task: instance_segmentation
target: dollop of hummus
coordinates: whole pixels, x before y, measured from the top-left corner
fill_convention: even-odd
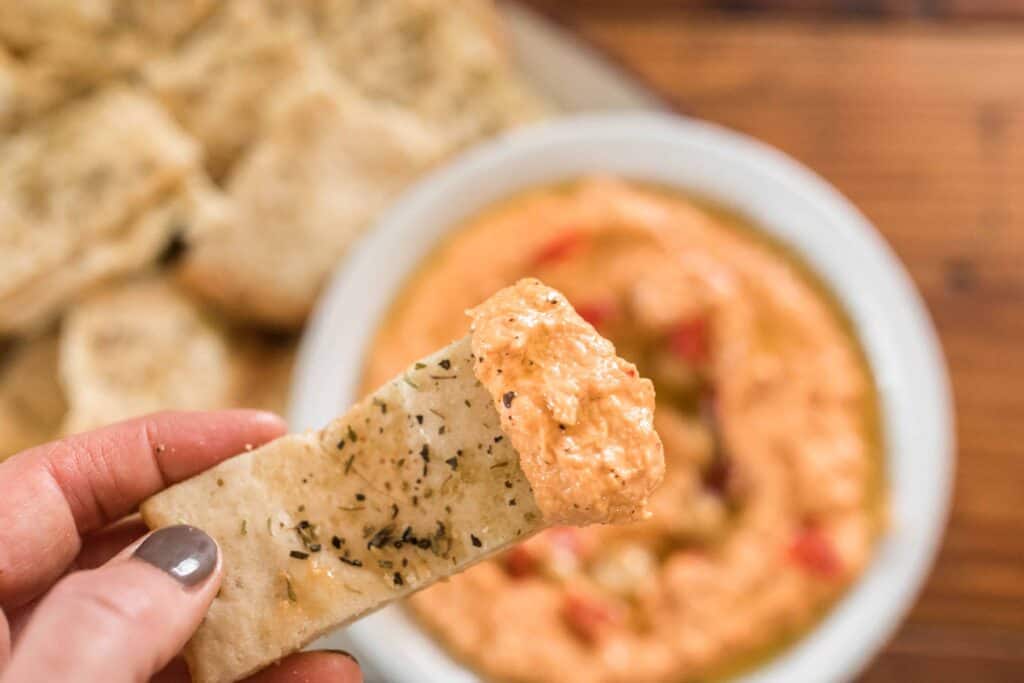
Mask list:
[[[535,279],[523,279],[470,310],[475,375],[492,394],[504,431],[520,455],[520,465],[530,483],[537,503],[549,524],[625,523],[646,517],[645,503],[664,475],[663,448],[654,427],[655,390],[649,379],[640,378],[636,366],[618,357],[613,345],[577,314],[564,296]]]

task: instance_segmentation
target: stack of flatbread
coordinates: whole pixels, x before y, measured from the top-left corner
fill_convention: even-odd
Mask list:
[[[327,276],[354,240],[405,186],[438,163],[482,138],[544,115],[546,108],[521,80],[509,59],[497,16],[487,0],[99,0],[19,0],[0,13],[0,458],[60,434],[162,408],[283,407],[295,341]]]

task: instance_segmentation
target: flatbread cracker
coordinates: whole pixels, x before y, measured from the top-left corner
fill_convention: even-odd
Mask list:
[[[30,81],[24,64],[13,56],[0,45],[0,135],[7,134],[20,126],[28,116],[42,109],[39,100],[44,99],[39,91],[33,92],[30,87]]]
[[[230,393],[230,347],[222,330],[183,294],[162,278],[153,277],[138,281],[130,281],[97,293],[78,304],[64,320],[61,344],[60,373],[68,396],[69,410],[63,430],[68,433],[79,432],[137,415],[166,408],[213,409],[225,407]]]
[[[154,101],[136,92],[118,87],[81,101],[0,142],[0,297],[8,296],[36,278],[63,266],[80,248],[118,233],[131,221],[171,192],[198,166],[199,150],[192,140],[181,132]]]
[[[23,58],[14,56],[0,45],[0,134],[11,133],[53,110],[66,101],[85,92],[89,86],[69,77],[60,66],[40,60],[27,61]]]
[[[53,89],[54,103],[65,100],[134,70],[146,60],[172,48],[216,6],[218,0],[39,0],[13,0],[5,3],[0,16],[0,38],[20,54],[31,71],[48,80]]]
[[[82,92],[72,84],[62,81],[59,74],[44,65],[36,64],[28,65],[3,53],[0,46],[0,138],[18,131],[32,121],[56,108],[59,104]]]
[[[511,63],[492,3],[475,0],[379,0],[369,3],[358,0],[312,0],[319,13],[315,23],[330,66],[370,99],[400,107],[431,125],[450,152],[511,127],[542,118],[550,108],[526,86]]]
[[[551,454],[550,468],[572,467],[584,472],[587,461],[607,479],[614,475],[648,484],[633,500],[630,515],[642,516],[644,501],[660,478],[661,446],[649,423],[654,397],[648,381],[636,378],[635,367],[615,358],[611,344],[602,339],[596,356],[612,364],[616,380],[644,393],[642,409],[604,394],[587,380],[574,385],[546,387],[562,394],[568,390],[581,408],[577,425],[549,425],[557,436],[538,430],[512,439],[503,426],[516,399],[533,406],[533,362],[497,338],[491,340],[507,350],[492,359],[492,343],[469,336],[420,361],[320,431],[287,436],[225,462],[144,502],[141,512],[150,528],[180,523],[198,525],[218,540],[227,573],[217,598],[184,653],[197,683],[232,682],[298,649],[320,635],[464,568],[542,529],[550,519],[563,519],[537,506],[533,489],[547,478],[528,479],[519,463],[528,451],[536,466],[544,440],[554,443],[565,430],[601,430],[609,413],[627,414],[646,435],[634,457],[650,463],[651,473],[620,470],[601,452]],[[580,339],[579,332],[600,339],[559,295],[547,289],[542,302],[546,310],[520,309],[539,333],[527,332],[530,353]],[[522,376],[521,397],[510,390],[496,396],[476,376],[502,362],[510,376]],[[596,500],[589,522],[621,519],[598,511]],[[604,442],[614,452],[617,436],[607,435]],[[571,319],[571,327],[558,327],[563,319]]]
[[[171,45],[183,36],[209,13],[219,0],[92,0],[85,2],[78,0],[20,0],[6,5],[0,17],[0,39],[19,50],[28,53],[72,39],[95,44],[99,48],[106,43],[106,54],[116,56],[121,52],[115,44],[128,38],[141,51],[148,46],[150,50],[156,45]]]
[[[57,437],[67,404],[57,374],[58,339],[54,331],[40,337],[21,341],[6,353],[6,358],[0,362],[0,461],[20,451]]]
[[[543,117],[550,108],[521,80],[512,64],[493,2],[486,0],[280,0],[257,3],[237,0],[228,3],[191,38],[182,54],[170,56],[147,69],[149,83],[190,131],[202,139],[211,151],[210,164],[217,177],[259,129],[267,104],[295,74],[311,68],[327,68],[369,101],[399,109],[429,126],[448,155],[487,135]]]
[[[123,230],[95,243],[84,245],[63,264],[33,279],[0,299],[0,334],[24,333],[41,327],[50,322],[71,303],[99,285],[147,269],[175,241],[187,239],[206,230],[216,230],[230,215],[225,200],[203,175],[198,174],[186,182],[182,190],[146,212]]]
[[[190,297],[163,276],[152,276],[121,282],[85,298],[64,320],[61,341],[60,374],[68,396],[69,410],[62,430],[66,433],[79,432],[148,412],[165,409],[212,409],[247,407],[281,411],[285,407],[295,346],[295,339],[268,340],[250,331],[229,329],[207,313]]]
[[[321,65],[320,54],[294,13],[265,2],[231,0],[222,4],[220,10],[191,37],[180,50],[147,64],[143,72],[145,82],[183,127],[202,142],[205,147],[207,168],[215,178],[222,178],[244,149],[258,136],[267,113],[286,83]]]
[[[20,91],[18,65],[12,56],[0,44],[0,134],[10,131],[16,126],[19,119]]]
[[[373,106],[341,83],[328,79],[299,84],[280,105],[264,138],[259,141],[239,163],[228,180],[227,193],[237,210],[236,223],[227,230],[212,232],[193,244],[183,264],[181,276],[185,284],[232,317],[285,329],[300,327],[314,303],[324,281],[349,246],[376,215],[400,189],[440,158],[441,151],[434,137],[414,119],[390,108]]]

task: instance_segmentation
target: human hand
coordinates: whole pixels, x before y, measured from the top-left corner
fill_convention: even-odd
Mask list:
[[[272,414],[254,411],[227,411],[208,413],[167,412],[136,419],[27,450],[0,463],[0,683],[53,682],[112,683],[154,680],[163,682],[188,681],[187,671],[177,654],[201,622],[222,581],[223,571],[215,542],[201,530],[186,526],[170,527],[148,534],[139,517],[128,517],[143,499],[228,457],[281,435],[286,430],[283,421]],[[341,652],[298,653],[250,678],[251,683],[296,683],[300,681],[358,683],[362,680],[355,660]]]

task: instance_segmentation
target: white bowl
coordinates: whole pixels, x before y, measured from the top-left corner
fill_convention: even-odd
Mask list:
[[[291,418],[294,428],[324,425],[353,401],[371,336],[408,276],[444,235],[481,209],[520,190],[599,171],[703,194],[744,213],[769,234],[796,250],[831,287],[856,325],[880,391],[892,521],[867,572],[816,628],[786,651],[739,680],[749,683],[845,680],[855,675],[893,632],[924,581],[942,535],[950,497],[954,463],[951,399],[941,351],[925,308],[898,260],[864,217],[830,185],[788,157],[747,137],[704,123],[663,115],[584,115],[510,134],[471,152],[426,178],[404,195],[352,252],[336,273],[309,326],[298,360]],[[397,607],[390,607],[351,626],[342,637],[368,667],[390,683],[476,681],[476,677],[454,662]]]

